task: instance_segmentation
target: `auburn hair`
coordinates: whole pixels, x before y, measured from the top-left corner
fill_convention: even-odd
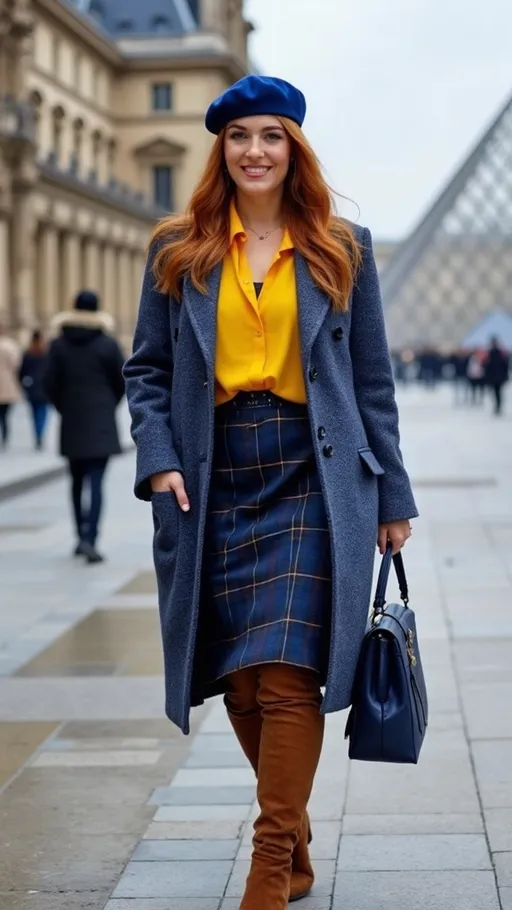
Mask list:
[[[294,246],[305,257],[315,283],[329,296],[335,309],[340,311],[347,310],[349,297],[361,262],[360,248],[348,223],[335,215],[332,194],[323,177],[319,161],[299,126],[289,119],[278,117],[290,139],[292,164],[285,179],[283,198],[283,216]],[[229,248],[230,220],[230,204],[236,189],[224,166],[224,130],[214,143],[205,168],[185,213],[166,217],[156,226],[151,239],[157,250],[152,264],[158,289],[180,300],[183,279],[188,274],[197,290],[205,294],[207,276],[223,259]]]

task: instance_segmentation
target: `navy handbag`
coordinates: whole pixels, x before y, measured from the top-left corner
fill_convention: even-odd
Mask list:
[[[349,757],[354,760],[417,764],[428,721],[428,706],[426,686],[418,646],[414,613],[408,606],[409,600],[408,587],[401,552],[393,557],[390,545],[382,559],[373,608],[361,649],[355,676],[352,697],[352,706],[349,714],[345,735],[349,740]],[[398,578],[402,604],[386,604],[386,589],[392,561]]]

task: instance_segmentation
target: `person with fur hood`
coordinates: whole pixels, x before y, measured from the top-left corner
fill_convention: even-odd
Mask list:
[[[96,549],[96,543],[103,502],[103,482],[109,458],[120,453],[121,449],[116,421],[116,410],[124,395],[124,380],[122,374],[124,358],[118,343],[111,334],[115,325],[110,315],[99,310],[99,298],[95,292],[83,290],[76,297],[73,311],[58,314],[53,323],[52,328],[61,330],[50,346],[44,380],[46,395],[61,416],[60,439],[60,454],[68,460],[71,483],[71,496],[77,539],[74,555],[84,556],[88,564],[102,562],[104,557]],[[88,494],[86,506],[83,499],[86,489]]]

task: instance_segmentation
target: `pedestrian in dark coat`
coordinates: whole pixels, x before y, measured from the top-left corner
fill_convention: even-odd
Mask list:
[[[499,416],[502,412],[502,391],[509,378],[509,355],[499,345],[498,339],[492,338],[491,345],[485,363],[485,381],[487,386],[492,390],[494,398],[494,413]]]
[[[188,733],[190,706],[222,691],[233,728],[258,777],[259,817],[255,824],[254,854],[241,910],[280,909],[310,890],[314,877],[308,853],[309,826],[306,808],[321,750],[324,714],[347,707],[368,615],[376,543],[383,553],[389,540],[396,552],[410,536],[410,520],[417,512],[400,451],[397,408],[370,232],[337,218],[315,156],[300,127],[306,110],[303,94],[282,80],[250,75],[229,89],[209,109],[205,125],[218,136],[186,215],[165,220],[156,230],[147,264],[132,355],[124,369],[137,449],[136,496],[152,501],[155,557],[165,661],[167,715]]]
[[[125,393],[122,372],[124,358],[117,342],[109,333],[113,328],[113,320],[108,314],[98,311],[99,301],[95,292],[83,291],[77,294],[74,311],[59,314],[53,324],[60,329],[60,335],[51,344],[44,380],[46,394],[61,416],[60,453],[68,460],[72,486],[72,501],[77,537],[75,555],[84,555],[89,563],[101,562],[103,558],[95,548],[101,514],[103,481],[109,458],[121,452],[116,420],[116,410]],[[89,488],[89,504],[86,509],[83,500],[84,486]]]
[[[33,426],[36,450],[42,449],[47,418],[48,408],[48,401],[44,387],[44,375],[46,367],[47,349],[41,330],[34,330],[30,344],[23,356],[19,376],[21,385],[30,408]]]

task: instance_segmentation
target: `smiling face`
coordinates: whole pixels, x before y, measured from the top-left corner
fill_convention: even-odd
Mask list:
[[[271,193],[281,188],[287,175],[290,163],[291,143],[288,135],[278,119],[272,116],[256,116],[237,119],[227,126],[224,141],[224,153],[228,173],[240,191],[252,195],[256,194]]]

